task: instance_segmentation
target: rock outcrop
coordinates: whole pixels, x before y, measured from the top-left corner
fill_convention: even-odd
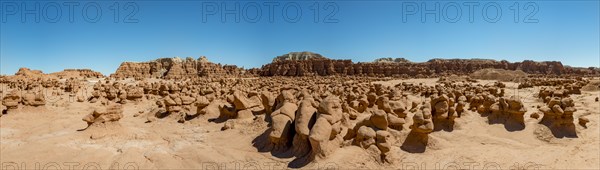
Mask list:
[[[105,76],[102,73],[94,71],[90,69],[64,69],[63,71],[54,73],[50,73],[53,75],[64,78],[78,77],[89,78],[100,78]]]
[[[272,126],[271,127],[271,132],[269,135],[269,140],[274,146],[279,147],[286,145],[290,141],[291,141],[294,136],[293,131],[294,127],[292,126],[294,121],[296,117],[296,111],[298,107],[295,103],[295,98],[293,94],[288,90],[284,90],[277,98],[278,105],[276,108],[276,110],[271,113]]]
[[[39,92],[36,93],[30,92],[23,94],[22,99],[23,100],[22,103],[27,106],[36,106],[34,107],[40,106],[44,106],[46,103],[45,97],[44,97],[43,93]]]
[[[86,121],[88,125],[88,129],[90,126],[100,126],[104,125],[108,123],[119,121],[123,116],[123,109],[121,105],[119,104],[111,104],[105,107],[97,108],[91,113],[86,116],[81,120]]]
[[[28,68],[23,68],[25,67],[21,68],[14,74],[17,76],[34,77],[41,76],[45,74],[40,70],[32,70]]]
[[[21,101],[21,97],[17,91],[12,91],[3,97],[2,102],[2,106],[3,104],[6,108],[7,112],[10,112],[10,110],[14,110],[18,108]]]
[[[434,123],[432,119],[431,110],[431,105],[424,103],[420,110],[417,111],[413,116],[413,124],[410,126],[411,130],[409,134],[403,143],[400,149],[413,153],[420,153],[424,152],[426,148],[429,143],[429,135],[434,129]]]
[[[7,110],[6,106],[4,106],[1,102],[0,105],[0,117],[2,117],[2,115],[6,114]]]
[[[309,138],[310,144],[312,148],[312,153],[314,156],[322,158],[332,154],[335,150],[335,149],[339,148],[343,140],[341,133],[343,129],[342,124],[342,114],[343,114],[340,100],[335,96],[329,96],[320,103],[318,108],[316,121],[314,125],[310,131]]]
[[[229,75],[240,75],[244,73],[244,70],[233,65],[227,65],[223,66],[220,64],[216,64],[209,61],[203,56],[197,59],[194,59],[190,57],[183,59],[177,57],[173,58],[162,58],[147,62],[136,63],[134,62],[125,62],[121,64],[117,70],[111,77],[118,78],[154,78],[177,79],[187,78],[206,77]]]
[[[456,74],[457,75],[467,75],[482,69],[489,69],[520,70],[526,73],[533,74],[550,74],[554,75],[571,74],[597,74],[596,70],[568,67],[563,66],[561,62],[555,61],[551,61],[537,62],[529,60],[511,63],[505,60],[500,61],[484,59],[433,59],[426,62],[418,63],[409,62],[408,60],[386,58],[377,60],[371,63],[355,63],[350,60],[340,60],[330,59],[314,53],[305,52],[299,53],[292,53],[277,57],[272,62],[263,66],[259,74],[263,76],[305,76],[318,75],[322,76],[331,75],[355,75],[378,76],[423,76],[446,75]]]
[[[524,114],[527,110],[521,100],[517,96],[513,96],[509,98],[500,97],[499,100],[490,107],[491,113],[488,117],[489,123],[501,123],[505,124],[507,129],[512,131],[517,130],[521,130],[525,128]]]

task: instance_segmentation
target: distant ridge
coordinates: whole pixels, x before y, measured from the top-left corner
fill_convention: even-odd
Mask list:
[[[560,61],[546,61],[538,62],[530,60],[526,60],[512,63],[505,60],[498,61],[491,59],[443,59],[437,58],[431,59],[426,62],[412,62],[404,58],[381,58],[377,59],[373,62],[363,62],[355,63],[350,60],[339,60],[329,59],[319,54],[311,52],[297,52],[275,57],[274,62],[264,65],[259,71],[259,75],[264,76],[308,76],[349,75],[372,76],[396,76],[419,77],[425,77],[454,74],[459,75],[467,75],[482,69],[490,69],[519,70],[529,74],[564,75],[564,74],[581,75],[599,75],[600,69],[592,67],[586,68],[579,68],[564,66]]]

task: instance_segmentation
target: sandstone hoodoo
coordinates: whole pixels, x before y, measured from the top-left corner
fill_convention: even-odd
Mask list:
[[[295,119],[296,111],[298,107],[295,103],[295,98],[290,90],[280,92],[282,93],[277,97],[276,102],[278,103],[275,110],[270,114],[272,122],[271,131],[270,136],[269,134],[269,139],[274,146],[279,147],[284,146],[290,141],[291,141],[293,136],[292,125]]]
[[[553,134],[557,137],[577,137],[575,130],[574,119],[573,115],[576,110],[574,100],[568,97],[563,98],[557,97],[553,97],[548,101],[546,106],[541,107],[539,110],[544,113],[544,117],[542,119],[542,123],[543,123],[553,130]]]
[[[316,115],[316,120],[310,132],[309,137],[310,144],[312,148],[312,154],[319,158],[323,158],[328,156],[332,154],[335,150],[335,149],[339,148],[343,140],[341,132],[345,129],[342,125],[342,118],[343,114],[340,101],[337,97],[333,96],[328,96],[319,104]]]
[[[21,100],[21,97],[17,91],[13,91],[3,97],[2,100],[2,105],[6,107],[6,108],[2,110],[2,112],[3,114],[8,113],[10,113],[11,110],[15,110],[19,108],[19,104]]]
[[[524,123],[524,115],[527,110],[521,100],[515,96],[509,97],[511,98],[500,97],[497,102],[492,105],[490,109],[492,113],[488,118],[490,123],[501,123],[508,124],[513,123],[511,130],[520,130],[524,129],[525,124]]]

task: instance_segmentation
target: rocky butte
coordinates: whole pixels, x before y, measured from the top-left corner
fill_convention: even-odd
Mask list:
[[[239,68],[234,65],[224,65],[212,63],[204,56],[197,59],[195,59],[188,57],[184,59],[178,57],[172,58],[161,58],[147,62],[125,62],[121,64],[115,73],[111,75],[111,77],[118,78],[159,78],[170,79],[191,78],[200,76],[203,77],[230,75],[240,75],[244,73],[244,69]]]

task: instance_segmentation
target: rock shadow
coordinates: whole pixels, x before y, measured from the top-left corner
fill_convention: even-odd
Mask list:
[[[252,145],[256,148],[258,152],[266,153],[269,152],[273,156],[279,158],[296,158],[287,164],[288,168],[301,168],[311,163],[315,159],[311,151],[303,155],[299,155],[296,153],[294,153],[293,142],[293,137],[296,135],[294,122],[289,126],[285,126],[291,129],[285,129],[290,134],[288,135],[292,137],[286,143],[280,144],[274,144],[269,140],[269,136],[272,130],[270,128],[266,130],[261,134],[252,140]]]
[[[425,152],[429,137],[428,134],[418,133],[414,131],[411,131],[406,138],[402,145],[401,144],[401,149],[407,152],[412,153],[423,153]]]
[[[454,129],[454,125],[455,123],[454,118],[445,118],[441,119],[435,119],[433,120],[434,126],[434,130],[432,131],[442,131],[452,132]]]
[[[513,116],[505,115],[491,114],[486,118],[488,118],[488,122],[490,125],[493,124],[503,124],[505,129],[510,132],[516,131],[520,131],[525,129],[524,117],[522,116]]]
[[[574,123],[568,124],[559,125],[555,123],[551,120],[545,116],[544,116],[540,122],[539,123],[549,128],[554,137],[559,138],[578,138],[576,131],[576,128]]]

